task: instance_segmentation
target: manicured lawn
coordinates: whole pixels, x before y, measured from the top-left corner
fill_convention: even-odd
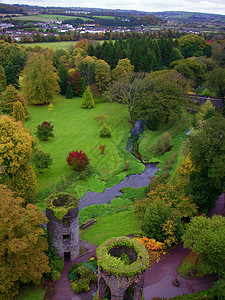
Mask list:
[[[35,43],[25,43],[21,45],[24,45],[26,47],[31,47],[40,46],[44,48],[46,47],[50,47],[54,49],[54,50],[58,50],[62,49],[65,50],[69,50],[75,46],[76,42],[74,41],[63,41],[61,42],[51,42]]]
[[[126,212],[121,212],[116,214],[101,218],[97,218],[97,222],[88,229],[81,234],[81,239],[92,243],[96,245],[99,245],[106,240],[112,237],[116,237],[121,236],[132,234],[136,232],[140,232],[140,225],[138,220],[133,210]]]
[[[92,175],[86,180],[81,180],[73,185],[73,189],[78,192],[80,198],[89,189],[100,193],[105,188],[124,179],[126,175],[124,163],[125,159],[129,161],[132,170],[126,172],[140,173],[145,167],[124,149],[132,126],[128,121],[128,112],[125,107],[117,103],[108,103],[104,102],[96,104],[93,109],[82,109],[80,106],[81,98],[77,97],[69,100],[62,96],[56,96],[54,104],[54,111],[51,117],[47,105],[33,106],[29,107],[31,117],[25,124],[34,137],[38,125],[45,121],[51,122],[54,126],[54,132],[55,137],[47,141],[40,141],[36,139],[37,144],[41,150],[51,154],[53,161],[51,168],[43,170],[43,175],[36,172],[38,183],[38,191],[42,190],[56,182],[65,175],[72,174],[72,168],[67,165],[66,158],[69,152],[75,150],[81,150],[85,152],[89,158],[91,166],[94,168],[94,175]],[[94,119],[95,114],[104,113],[108,116],[106,123],[111,128],[112,138],[104,139],[99,137],[99,133],[101,128]],[[101,155],[98,147],[102,144],[106,144],[105,154]]]

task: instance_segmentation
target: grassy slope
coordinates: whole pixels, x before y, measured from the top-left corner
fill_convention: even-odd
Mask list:
[[[99,245],[106,240],[112,237],[114,237],[132,234],[135,232],[140,232],[140,226],[138,220],[133,211],[121,212],[116,214],[101,218],[97,218],[97,222],[88,229],[84,231],[81,237],[82,240],[90,242],[96,245]]]
[[[104,190],[105,184],[108,179],[114,175],[119,174],[121,180],[125,178],[124,167],[124,160],[121,156],[118,150],[118,146],[125,149],[125,141],[132,126],[128,121],[128,113],[125,107],[117,103],[102,103],[96,104],[94,108],[89,110],[80,108],[81,98],[77,97],[70,100],[58,95],[55,99],[53,116],[51,118],[47,106],[33,106],[29,108],[31,115],[30,119],[25,124],[30,130],[33,136],[37,129],[37,125],[41,124],[44,121],[51,121],[54,126],[54,133],[55,137],[48,141],[36,141],[42,151],[50,153],[53,159],[53,166],[49,169],[45,169],[42,175],[37,174],[38,185],[38,189],[41,190],[55,183],[61,176],[72,173],[71,167],[67,166],[66,159],[69,152],[75,150],[82,150],[87,154],[90,160],[90,164],[97,170],[99,177],[97,178],[92,175],[88,180],[79,183],[79,185],[85,187],[83,192],[86,192],[89,188],[95,191],[100,191]],[[103,139],[99,137],[100,127],[94,119],[94,115],[105,112],[108,116],[106,123],[110,126],[112,134],[112,138],[108,139]],[[144,167],[128,153],[127,154],[133,165],[140,173]],[[105,154],[101,156],[98,146],[105,143],[106,147]]]
[[[17,300],[40,300],[44,299],[45,292],[46,291],[37,287],[33,287],[35,288],[29,288],[25,291],[23,291],[19,297],[18,296]]]

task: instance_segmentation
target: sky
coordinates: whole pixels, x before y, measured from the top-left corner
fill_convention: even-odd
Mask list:
[[[23,4],[45,6],[79,7],[101,8],[116,9],[123,9],[145,11],[149,12],[172,11],[183,11],[200,12],[207,13],[220,14],[225,15],[225,0],[204,0],[206,1],[198,0],[135,0],[84,0],[80,1],[74,0],[69,1],[63,0],[4,0],[0,0],[0,3],[9,4]]]

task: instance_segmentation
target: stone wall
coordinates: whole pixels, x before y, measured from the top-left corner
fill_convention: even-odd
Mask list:
[[[55,217],[54,213],[51,209],[47,208],[46,211],[46,216],[48,217],[49,221],[47,225],[47,230],[52,244],[56,249],[61,259],[74,260],[79,254],[79,247],[80,249],[79,240],[79,211],[77,207],[76,208],[70,209],[67,214],[63,218],[63,220],[59,220]]]
[[[217,109],[222,109],[223,107],[223,99],[221,98],[208,97],[204,96],[194,95],[189,95],[189,98],[195,102],[197,102],[201,105],[203,104],[209,99],[215,107]]]

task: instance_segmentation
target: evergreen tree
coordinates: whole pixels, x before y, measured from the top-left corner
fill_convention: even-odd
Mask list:
[[[89,86],[88,86],[85,91],[82,97],[81,106],[83,108],[89,108],[89,109],[94,107],[94,102],[93,95]]]
[[[72,99],[73,97],[73,92],[72,87],[70,81],[67,86],[66,93],[66,98],[68,99]]]
[[[23,124],[26,118],[26,116],[24,108],[21,102],[19,101],[18,101],[13,104],[13,110],[12,115],[15,121],[21,121]]]

